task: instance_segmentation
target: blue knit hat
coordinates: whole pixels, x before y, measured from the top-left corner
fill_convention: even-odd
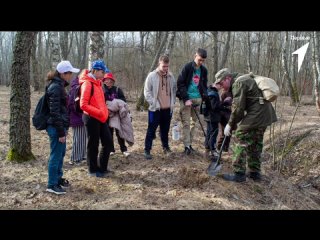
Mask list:
[[[110,71],[106,66],[103,60],[97,60],[92,63],[92,67],[90,68],[97,70],[102,70],[106,73],[110,72]]]

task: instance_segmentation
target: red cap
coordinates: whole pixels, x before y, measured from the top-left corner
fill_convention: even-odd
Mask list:
[[[108,74],[107,72],[104,76],[104,80],[103,78],[104,82],[107,78],[112,80],[115,81],[115,78],[114,78],[112,73],[110,71]]]

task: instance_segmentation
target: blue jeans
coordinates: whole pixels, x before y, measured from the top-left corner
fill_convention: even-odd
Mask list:
[[[63,160],[65,155],[66,149],[66,142],[64,143],[59,142],[59,138],[57,133],[56,128],[49,124],[46,130],[48,134],[50,141],[50,155],[48,165],[48,187],[52,187],[58,184],[59,179],[61,179],[63,175],[62,167],[63,165]]]

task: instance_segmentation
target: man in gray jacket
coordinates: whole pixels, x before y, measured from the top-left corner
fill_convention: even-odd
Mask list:
[[[154,139],[157,127],[160,125],[160,136],[163,149],[166,154],[171,152],[168,141],[168,136],[173,109],[175,104],[176,92],[176,83],[174,77],[171,72],[168,71],[169,65],[169,57],[165,55],[159,57],[158,67],[147,76],[144,87],[144,95],[146,100],[149,104],[148,113],[148,127],[145,139],[145,158],[149,160],[152,159],[152,155],[150,153],[152,146],[153,139]]]
[[[236,76],[226,68],[217,72],[215,76],[216,80],[215,83],[220,85],[225,88],[232,88],[233,99],[232,104],[232,110],[230,118],[224,130],[224,136],[231,136],[231,131],[236,129],[237,124],[239,123],[234,135],[235,139],[235,143],[233,147],[233,170],[234,174],[224,174],[223,178],[229,181],[242,182],[246,180],[246,160],[248,163],[249,173],[249,177],[256,181],[261,180],[261,155],[263,147],[263,139],[264,133],[267,127],[277,120],[275,111],[271,103],[263,98],[262,92],[258,87],[254,79],[249,73],[244,75],[238,74],[235,78],[231,78],[228,76]]]

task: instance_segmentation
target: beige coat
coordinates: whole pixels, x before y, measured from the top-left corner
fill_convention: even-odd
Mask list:
[[[108,108],[109,112],[109,126],[119,130],[119,134],[121,138],[123,138],[131,147],[134,143],[134,137],[130,114],[128,104],[123,101],[119,99],[115,99],[112,101],[107,101]]]

